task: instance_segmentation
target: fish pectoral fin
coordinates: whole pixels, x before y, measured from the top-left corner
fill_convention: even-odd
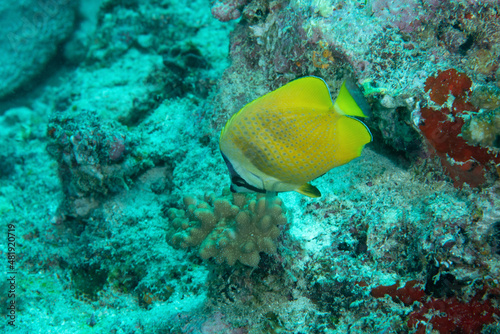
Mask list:
[[[314,198],[321,197],[321,194],[319,190],[314,186],[310,184],[307,183],[294,190],[297,192],[303,195]]]

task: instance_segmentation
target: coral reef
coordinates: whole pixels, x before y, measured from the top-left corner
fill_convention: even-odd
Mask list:
[[[487,145],[480,147],[471,146],[479,143],[478,139],[487,133],[491,136],[496,137],[494,126],[489,126],[489,121],[478,123],[470,120],[464,130],[471,140],[471,145],[462,137],[466,113],[477,114],[477,108],[469,102],[469,97],[472,81],[463,73],[458,72],[454,69],[438,72],[437,77],[428,77],[425,88],[429,94],[430,102],[435,103],[421,109],[420,113],[422,118],[419,127],[427,139],[456,185],[460,186],[466,183],[474,187],[484,184],[487,180],[488,174],[492,175],[496,174],[495,165],[500,163],[500,158],[488,151]],[[480,120],[475,116],[471,116],[473,120]],[[473,126],[481,124],[478,128]]]
[[[400,301],[409,306],[417,302],[419,306],[411,313],[408,319],[408,327],[412,329],[416,329],[415,333],[426,333],[426,329],[430,327],[442,334],[449,333],[479,333],[485,325],[494,323],[496,317],[500,316],[500,310],[492,304],[491,299],[483,299],[488,294],[492,294],[498,296],[500,293],[497,288],[493,289],[486,287],[478,291],[466,301],[460,300],[455,296],[447,298],[437,298],[427,296],[422,288],[418,287],[419,282],[415,281],[409,281],[400,288],[398,283],[390,286],[379,286],[372,289],[370,293],[374,298],[381,298],[388,294],[395,302]]]
[[[466,302],[457,300],[456,298],[451,298],[447,300],[432,299],[424,304],[420,310],[411,314],[408,323],[410,328],[418,328],[417,333],[425,333],[426,326],[422,323],[430,323],[433,329],[442,334],[455,332],[472,333],[478,333],[486,325],[494,323],[496,317],[500,315],[500,310],[493,307],[490,300],[480,301],[484,294],[479,293],[470,300]],[[439,311],[441,316],[433,316],[429,321],[429,315]]]
[[[276,246],[275,241],[281,232],[278,226],[286,224],[286,217],[281,199],[277,197],[272,198],[261,195],[232,194],[218,199],[213,194],[202,200],[189,196],[184,198],[185,211],[173,208],[167,210],[170,221],[168,236],[169,243],[178,248],[186,248],[199,245],[198,253],[202,259],[214,258],[217,263],[225,262],[232,266],[238,261],[248,266],[256,267],[260,260],[260,252],[271,254],[276,254]]]
[[[290,1],[287,6],[280,6],[270,2],[259,18],[247,19],[245,23],[237,26],[232,36],[231,49],[232,64],[222,79],[222,89],[217,97],[221,116],[214,121],[214,127],[220,127],[225,121],[223,115],[231,113],[258,96],[300,76],[319,75],[329,83],[333,97],[345,76],[355,76],[363,87],[374,112],[367,122],[374,136],[373,146],[382,151],[391,151],[404,156],[412,163],[422,157],[435,154],[421,134],[428,138],[439,126],[430,124],[424,131],[422,126],[414,127],[416,115],[428,117],[428,123],[441,120],[433,120],[429,110],[446,103],[451,93],[450,105],[442,106],[462,116],[467,112],[479,110],[470,101],[482,101],[481,105],[493,105],[497,94],[471,91],[472,82],[475,88],[495,79],[498,67],[494,61],[498,56],[498,24],[496,20],[497,6],[475,2],[433,1],[374,1],[366,3],[333,1]],[[464,183],[474,186],[489,184],[497,177],[491,164],[492,156],[487,154],[483,145],[472,148],[460,138],[463,121],[457,118],[443,127],[449,142],[455,137],[463,151],[445,161],[445,155],[452,150],[445,148],[440,163],[458,186]],[[446,117],[448,111],[444,109],[436,113]],[[379,57],[372,49],[380,50]],[[477,157],[467,152],[476,151]],[[246,8],[258,2],[253,0]],[[425,93],[430,95],[426,104]],[[250,89],[243,90],[238,88],[244,86]]]
[[[422,14],[423,12],[421,2],[417,0],[403,1],[376,0],[371,2],[371,9],[376,17],[380,18],[401,31],[406,33],[414,31],[422,26],[422,21],[427,18]]]
[[[472,91],[471,98],[471,103],[476,107],[480,109],[488,109],[492,110],[500,107],[500,87],[489,85],[483,85],[477,87]]]
[[[376,298],[381,298],[388,294],[395,301],[400,301],[407,305],[412,305],[416,301],[422,301],[426,293],[420,288],[415,286],[421,285],[421,283],[415,280],[406,282],[402,287],[398,282],[392,285],[386,286],[378,286],[370,290],[370,295]]]
[[[115,193],[122,189],[128,188],[127,179],[138,170],[139,163],[136,159],[129,156],[131,149],[131,142],[123,129],[116,129],[116,125],[112,123],[102,123],[98,118],[88,119],[86,111],[80,112],[72,111],[70,115],[61,114],[51,120],[48,129],[48,136],[54,140],[48,148],[49,152],[59,161],[59,172],[65,193],[67,194],[66,201],[62,206],[64,214],[76,217],[87,217],[99,204],[99,199],[109,193]]]
[[[473,116],[468,120],[465,123],[462,128],[462,136],[470,145],[478,145],[482,147],[487,148],[494,152],[498,153],[500,150],[500,108],[497,109],[483,112]]]
[[[153,333],[219,332],[224,333],[349,333],[475,332],[498,333],[500,260],[500,184],[494,167],[498,165],[499,51],[498,1],[454,1],[232,0],[183,2],[171,0],[105,0],[85,15],[78,15],[78,28],[56,56],[71,63],[53,62],[46,81],[24,95],[14,94],[0,104],[0,215],[7,224],[16,228],[16,328],[0,323],[0,331],[12,333],[58,332]],[[346,76],[355,78],[373,109],[367,125],[375,137],[361,157],[312,181],[325,192],[316,200],[285,192],[276,197],[232,194],[221,189],[228,186],[227,171],[217,145],[221,128],[228,118],[248,102],[296,78],[313,74],[328,81],[333,99]],[[9,254],[11,246],[0,242],[0,253]],[[36,4],[71,3],[67,1],[43,1]],[[9,297],[0,296],[0,303],[10,302]]]
[[[60,43],[66,39],[72,32],[75,16],[75,1],[46,1],[22,0],[15,3],[0,3],[0,42],[3,47],[0,53],[0,75],[2,79],[0,86],[0,99],[19,90],[23,85],[27,84],[44,70],[46,65],[54,56]]]
[[[437,103],[439,105],[443,105],[448,99],[450,95],[454,98],[453,103],[453,108],[452,110],[455,114],[463,111],[463,108],[459,110],[467,99],[472,85],[472,81],[466,74],[458,72],[454,69],[449,69],[445,71],[439,71],[435,77],[429,77],[425,83],[425,91],[429,92],[430,101]]]
[[[212,2],[211,12],[213,16],[222,22],[225,22],[230,20],[234,20],[239,18],[244,7],[250,0],[216,0]]]

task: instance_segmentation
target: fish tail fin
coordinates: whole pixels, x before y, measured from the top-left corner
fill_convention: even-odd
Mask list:
[[[361,155],[362,150],[366,144],[372,141],[372,134],[366,125],[362,122],[354,117],[367,117],[371,114],[369,106],[362,92],[353,80],[349,78],[342,85],[339,93],[334,105],[333,109],[341,115],[336,124],[337,130],[335,142],[339,143],[337,149],[338,153],[338,160],[340,164],[344,164]]]
[[[310,184],[306,183],[295,190],[297,192],[303,195],[314,198],[321,197],[321,192],[314,186]]]
[[[341,87],[337,98],[334,104],[333,109],[341,114],[349,116],[362,117],[369,117],[371,113],[370,107],[366,100],[362,91],[361,90],[352,79],[348,78],[348,79],[344,81]]]

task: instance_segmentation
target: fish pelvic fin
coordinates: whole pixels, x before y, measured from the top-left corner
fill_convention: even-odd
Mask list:
[[[321,192],[314,186],[310,184],[307,183],[294,190],[297,192],[301,194],[309,197],[316,198],[321,197]]]

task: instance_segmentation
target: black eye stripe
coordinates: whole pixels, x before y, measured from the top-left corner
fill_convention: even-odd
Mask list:
[[[253,192],[265,193],[265,190],[260,189],[247,183],[242,177],[238,175],[234,168],[227,157],[221,152],[222,156],[227,166],[230,173],[232,185],[231,184],[230,190],[233,192],[238,192],[235,188],[234,186],[241,187]]]
[[[231,181],[232,181],[232,183],[238,186],[242,186],[246,187],[247,183],[240,177],[238,176],[234,176]]]
[[[221,154],[224,160],[229,171],[231,177],[237,176],[238,175],[235,170],[231,163],[230,162],[225,155],[224,155],[221,150]]]
[[[261,193],[265,193],[265,190],[260,189],[249,184],[243,179],[239,176],[233,176],[231,180],[232,184],[236,186],[244,188],[251,191]],[[235,192],[233,186],[231,186],[231,191]]]

